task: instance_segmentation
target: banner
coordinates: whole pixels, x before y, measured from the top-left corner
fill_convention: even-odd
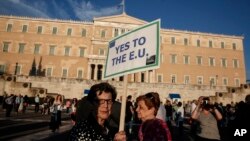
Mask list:
[[[159,68],[159,60],[160,48],[159,50],[160,42],[159,44],[160,36],[160,20],[156,20],[143,26],[133,30],[127,33],[117,37],[109,42],[108,55],[107,53],[106,63],[103,80],[109,79],[114,77],[125,76],[123,75],[154,69]]]

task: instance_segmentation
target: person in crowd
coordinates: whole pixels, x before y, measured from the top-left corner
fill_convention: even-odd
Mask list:
[[[29,99],[27,95],[25,95],[23,99],[23,113],[25,113],[27,108],[29,104]]]
[[[40,100],[39,95],[36,95],[35,98],[35,113],[38,113],[39,111]]]
[[[172,120],[175,121],[176,119],[176,112],[178,107],[177,106],[178,101],[179,100],[175,99],[172,104]]]
[[[75,98],[73,98],[71,106],[72,111],[71,109],[71,114],[70,114],[73,125],[75,125],[75,124],[77,120],[76,111],[77,113],[78,108],[77,108],[79,104],[78,105],[78,100]],[[78,112],[81,113],[85,113],[85,111],[81,111],[83,112]],[[79,115],[81,115],[80,113]]]
[[[71,104],[71,100],[69,98],[66,102],[66,113],[69,113],[70,112]]]
[[[213,141],[220,140],[220,136],[217,124],[217,121],[222,119],[222,115],[221,114],[216,107],[211,106],[210,102],[208,97],[204,97],[202,96],[200,97],[199,97],[197,105],[195,109],[192,114],[192,119],[194,119],[198,121],[199,125],[198,125],[196,133],[197,133],[196,140],[199,141]]]
[[[157,112],[156,118],[160,119],[164,121],[166,121],[166,110],[163,104],[162,103],[161,101],[159,108]]]
[[[191,117],[191,110],[192,110],[191,106],[192,108],[191,101],[187,101],[186,105],[185,103],[184,111],[184,115],[188,117]]]
[[[14,108],[16,113],[18,114],[18,110],[21,102],[21,94],[19,94],[19,95],[15,97]]]
[[[23,113],[23,109],[24,105],[23,107],[24,101],[23,97],[24,96],[20,95],[20,103],[18,108],[18,112]]]
[[[172,117],[173,107],[172,109],[171,101],[167,99],[165,104],[166,114],[166,121],[169,128],[172,134],[172,122],[171,124]]]
[[[152,140],[159,141],[171,141],[172,139],[171,134],[165,121],[156,118],[156,115],[160,105],[160,101],[159,94],[154,92],[151,92],[144,95],[139,96],[136,100],[138,105],[136,111],[138,115],[138,118],[142,120],[142,124],[140,126],[138,136],[140,141],[154,141]]]
[[[183,129],[184,115],[184,109],[182,105],[182,102],[178,102],[177,105],[178,109],[177,107],[176,116],[176,124],[179,130],[179,135],[182,136],[183,134]]]
[[[87,97],[81,100],[81,101],[85,100],[85,102],[79,102],[78,106],[77,111],[77,115],[78,115],[82,114],[79,112],[83,112],[82,115],[77,118],[77,122],[73,127],[71,131],[69,136],[69,140],[101,140],[108,141],[112,140],[117,141],[126,141],[126,135],[124,131],[121,131],[113,135],[111,133],[112,130],[108,123],[108,120],[111,114],[112,107],[117,95],[116,90],[113,86],[108,83],[102,83],[96,84],[91,87],[89,93]],[[79,106],[83,104],[85,106]]]
[[[192,114],[195,109],[198,103],[198,101],[196,99],[192,101],[191,106],[191,112]]]
[[[53,131],[51,132],[55,132],[57,128],[58,130],[59,128],[59,127],[61,124],[61,113],[63,106],[63,100],[61,95],[57,95],[55,100],[53,104],[50,109],[52,114],[51,113],[50,129]]]
[[[132,98],[132,97],[130,94],[128,97],[127,95],[126,108],[125,123],[127,123],[131,122],[133,115],[134,112],[133,107],[133,103],[131,102]]]
[[[249,129],[250,129],[250,95],[249,93],[245,98],[245,102],[241,101],[237,104],[234,106],[237,107],[235,113],[235,117],[231,120],[230,120],[228,124],[229,134],[228,133],[229,138],[233,141],[234,140],[249,141],[250,137]],[[245,137],[241,139],[242,135],[239,139],[239,135],[240,134],[236,135],[236,130],[241,130],[242,129],[246,129],[247,133],[243,135]],[[238,131],[240,132],[242,131]]]
[[[5,100],[8,96],[6,92],[4,92],[2,104],[2,109],[5,110],[6,110],[6,104]]]
[[[14,96],[12,93],[10,96],[5,99],[6,107],[6,117],[10,117],[12,109],[13,109],[14,100]]]

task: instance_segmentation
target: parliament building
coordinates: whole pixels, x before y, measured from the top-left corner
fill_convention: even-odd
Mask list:
[[[94,18],[92,22],[38,18],[7,16],[0,16],[0,72],[1,76],[0,85],[0,95],[4,92],[18,94],[20,93],[32,96],[38,94],[42,96],[52,94],[62,94],[67,98],[71,98],[75,97],[80,98],[85,95],[92,84],[104,81],[102,79],[105,67],[105,60],[107,55],[109,42],[115,37],[148,23],[149,22],[124,14]],[[215,96],[219,94],[223,97],[232,93],[237,93],[240,88],[246,89],[250,88],[246,83],[246,69],[245,71],[243,36],[226,35],[206,33],[160,28],[160,68],[128,75],[128,93],[137,96],[146,92],[153,91],[157,91],[161,96],[161,98],[166,98],[171,94],[179,94],[182,99],[189,100],[196,98],[201,95]],[[117,87],[118,94],[123,92],[123,76],[106,80]]]

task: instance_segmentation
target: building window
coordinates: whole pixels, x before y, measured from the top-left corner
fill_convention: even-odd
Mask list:
[[[62,77],[65,78],[66,78],[68,73],[68,69],[64,68],[63,67],[62,73]]]
[[[16,74],[19,75],[21,74],[21,66],[19,64],[16,69]]]
[[[184,84],[189,84],[190,80],[190,76],[186,75],[184,77]]]
[[[239,63],[237,59],[233,59],[233,68],[238,68],[239,67]]]
[[[236,50],[237,46],[236,48],[236,43],[233,43],[232,45],[232,49],[235,50]]]
[[[114,38],[115,37],[119,35],[119,29],[117,28],[115,28],[114,34]]]
[[[209,57],[209,66],[215,66],[215,58],[213,57]]]
[[[104,54],[105,56],[105,50],[103,49],[99,49],[99,55],[103,56]]]
[[[70,47],[65,47],[64,57],[65,56],[69,56],[70,52]]]
[[[52,75],[52,68],[47,68],[46,72],[46,76],[49,77],[53,76]]]
[[[97,65],[97,80],[101,80],[102,79],[103,69],[103,65]]]
[[[209,44],[209,48],[212,48],[213,47],[213,43],[210,39]]]
[[[215,86],[216,85],[216,81],[214,77],[210,77],[210,86]]]
[[[19,43],[19,48],[18,53],[24,53],[24,49],[25,45],[24,43]]]
[[[188,44],[188,39],[186,38],[184,38],[184,45],[187,46]]]
[[[3,45],[3,52],[8,52],[9,48],[9,42],[4,42]]]
[[[81,70],[78,70],[77,74],[77,78],[81,79],[82,77],[83,79],[83,70],[79,69]]]
[[[178,55],[174,54],[169,55],[171,56],[170,60],[171,58],[171,63],[174,64],[178,63],[177,62],[177,56]]]
[[[53,45],[52,44],[49,48],[49,55],[54,55],[55,51],[55,46]]]
[[[203,77],[201,76],[197,76],[197,83],[198,85],[202,85],[203,83]]]
[[[72,28],[68,28],[67,32],[67,36],[71,36],[72,32]]]
[[[101,38],[105,38],[106,34],[106,32],[107,31],[103,30],[101,32]]]
[[[157,81],[158,83],[162,83],[163,82],[163,78],[162,74],[158,74],[157,77]]]
[[[119,81],[123,81],[124,79],[124,77],[122,75],[120,78],[119,76]]]
[[[41,45],[39,44],[35,44],[34,53],[35,54],[39,54],[40,48]]]
[[[5,65],[0,64],[0,75],[4,74],[5,72]]]
[[[221,48],[224,49],[225,47],[225,43],[223,42],[221,42]]]
[[[160,62],[163,63],[164,61],[164,54],[162,52],[160,55]]]
[[[227,78],[223,78],[223,85],[226,86],[228,85],[228,79]]]
[[[82,29],[82,34],[81,32],[82,37],[86,37],[87,32],[86,29]]]
[[[184,64],[189,64],[189,56],[188,55],[184,55]]]
[[[53,27],[52,32],[53,35],[56,35],[57,33],[57,27]]]
[[[198,38],[197,43],[197,47],[200,47],[200,40]]]
[[[79,50],[79,55],[80,57],[84,57],[85,52],[85,48],[80,47]]]
[[[197,65],[202,65],[202,56],[197,56],[196,59]]]
[[[237,78],[235,78],[235,86],[239,87],[240,85],[240,80]]]
[[[125,29],[121,29],[121,34],[125,33]]]
[[[227,62],[226,58],[222,58],[221,61],[221,66],[225,68],[227,67]]]
[[[171,75],[171,82],[172,84],[176,83],[176,75]]]
[[[12,24],[8,24],[7,27],[7,32],[11,32],[12,30]]]
[[[171,44],[175,44],[176,40],[175,42],[175,37],[171,37]]]
[[[23,25],[22,30],[23,33],[26,33],[27,31],[28,26],[27,25]]]
[[[145,82],[145,73],[142,72],[141,75],[141,82]]]
[[[40,34],[42,33],[42,26],[38,26],[37,33]]]

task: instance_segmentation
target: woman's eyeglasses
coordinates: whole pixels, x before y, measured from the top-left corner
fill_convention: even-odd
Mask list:
[[[100,105],[101,105],[105,104],[105,102],[109,105],[113,104],[113,103],[112,99],[98,99]]]

